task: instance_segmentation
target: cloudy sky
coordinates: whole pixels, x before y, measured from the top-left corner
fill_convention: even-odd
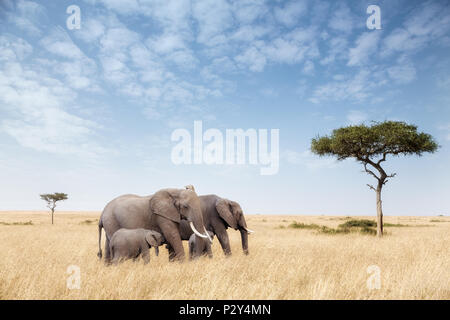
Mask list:
[[[312,155],[309,151],[311,138],[330,133],[333,128],[375,120],[403,120],[418,125],[419,129],[433,135],[441,146],[439,152],[421,157],[390,159],[386,164],[388,171],[398,173],[384,188],[384,209],[386,215],[427,215],[450,214],[450,19],[449,1],[361,1],[157,0],[21,1],[1,0],[0,6],[0,210],[46,209],[38,194],[46,192],[67,192],[70,199],[59,207],[65,210],[101,210],[109,200],[123,193],[150,194],[161,188],[193,184],[199,194],[214,193],[240,202],[245,212],[267,214],[316,214],[375,215],[375,194],[365,185],[374,179],[362,172],[362,166],[351,160],[340,162]],[[180,127],[192,132],[194,120],[202,120],[204,129],[274,129],[280,129],[280,163],[278,175],[260,176],[260,165],[174,165],[171,160],[171,132]],[[368,5],[376,3],[381,9],[381,30],[369,30],[366,25]],[[71,5],[79,6],[81,14],[80,29],[68,29],[66,8]]]

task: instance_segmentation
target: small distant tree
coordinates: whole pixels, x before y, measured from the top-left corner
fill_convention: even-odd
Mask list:
[[[381,165],[386,160],[388,155],[396,156],[405,155],[415,155],[420,156],[426,152],[435,152],[439,147],[431,135],[417,131],[417,126],[397,121],[385,121],[383,122],[373,122],[372,126],[361,125],[351,126],[335,129],[330,136],[319,137],[312,139],[311,148],[312,152],[321,156],[336,156],[338,160],[344,160],[348,158],[353,158],[363,164],[365,172],[374,177],[377,181],[376,186],[368,184],[369,188],[376,192],[377,215],[377,236],[381,237],[383,233],[383,219],[381,193],[383,186],[388,182],[388,178],[393,178],[397,173],[387,174]]]
[[[41,194],[40,197],[43,200],[47,202],[47,207],[51,210],[52,226],[54,222],[54,213],[56,206],[56,202],[61,201],[67,200],[68,199],[68,195],[64,193],[55,193],[51,194]]]

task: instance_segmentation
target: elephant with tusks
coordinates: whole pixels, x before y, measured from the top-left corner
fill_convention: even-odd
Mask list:
[[[100,217],[98,226],[99,236],[99,248],[98,257],[102,259],[101,241],[102,227],[105,231],[106,236],[105,245],[105,262],[109,263],[111,260],[111,255],[109,243],[114,233],[121,228],[132,229],[136,229],[141,228],[156,231],[163,235],[167,244],[169,251],[169,260],[185,260],[185,254],[180,232],[180,224],[185,222],[189,229],[199,237],[211,242],[212,240],[207,232],[204,224],[200,199],[193,188],[176,189],[174,188],[162,189],[150,196],[140,196],[132,194],[123,195],[116,198],[109,202],[105,207]]]
[[[227,229],[230,228],[240,231],[243,252],[247,255],[249,254],[248,243],[248,235],[254,232],[247,227],[243,211],[239,203],[212,194],[199,196],[202,212],[203,219],[206,230],[217,236],[220,244],[225,255],[231,255],[231,249]],[[181,221],[180,226],[180,232],[182,240],[189,240],[193,232],[186,221]],[[192,250],[194,254],[192,258],[195,258],[197,252],[204,252],[199,248],[194,248],[197,246],[206,247],[202,243],[206,239],[196,239],[196,240]]]

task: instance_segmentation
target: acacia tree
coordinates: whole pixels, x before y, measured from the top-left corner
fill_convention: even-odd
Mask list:
[[[64,193],[55,193],[51,194],[41,194],[40,197],[43,200],[47,202],[47,206],[51,211],[52,224],[53,226],[54,217],[54,213],[56,206],[56,202],[59,201],[67,200],[68,199],[68,195]]]
[[[377,181],[376,186],[368,184],[369,188],[376,192],[377,217],[377,236],[381,237],[383,233],[383,219],[381,193],[383,186],[387,183],[389,178],[393,178],[397,173],[387,174],[381,165],[386,160],[388,155],[396,156],[405,155],[415,155],[420,156],[426,152],[435,152],[439,147],[431,135],[421,132],[417,132],[417,126],[397,121],[386,121],[382,122],[373,122],[372,126],[361,125],[351,126],[335,129],[330,136],[319,137],[312,139],[311,148],[312,152],[321,156],[336,156],[338,160],[344,160],[349,158],[353,158],[363,164],[365,172],[374,177]]]

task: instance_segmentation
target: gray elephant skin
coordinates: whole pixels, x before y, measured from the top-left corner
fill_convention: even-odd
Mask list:
[[[240,231],[241,237],[242,247],[244,254],[249,254],[248,243],[248,234],[253,232],[252,230],[248,229],[241,206],[237,202],[223,198],[213,194],[208,195],[203,195],[199,197],[201,203],[203,219],[206,229],[216,235],[226,256],[231,254],[231,249],[227,229],[230,228]],[[188,240],[192,234],[192,231],[186,222],[182,221],[180,224],[180,232],[183,240]],[[202,242],[202,238],[197,241],[198,246]]]
[[[181,189],[169,188],[160,190],[153,195],[145,196],[141,196],[130,194],[120,196],[114,199],[107,204],[104,209],[99,220],[98,231],[99,229],[99,248],[98,257],[102,258],[101,243],[101,231],[103,227],[106,235],[105,246],[105,261],[110,263],[111,255],[109,245],[111,238],[116,231],[122,228],[133,229],[141,228],[155,231],[161,233],[165,239],[169,250],[169,258],[171,261],[176,260],[185,260],[185,255],[180,234],[179,225],[181,221],[186,221],[187,226],[198,236],[205,238],[209,237],[204,226],[200,200],[194,190],[190,189]]]
[[[166,241],[159,232],[140,228],[136,229],[127,229],[123,228],[116,231],[110,239],[110,252],[113,264],[115,264],[123,260],[130,259],[137,260],[140,255],[143,259],[145,264],[149,263],[150,259],[150,248],[154,246],[156,255],[159,253],[158,247]]]
[[[193,233],[190,237],[189,240],[189,255],[190,259],[193,259],[201,256],[206,255],[210,258],[214,257],[213,256],[211,248],[211,242],[207,241],[204,241]],[[210,231],[207,231],[212,240],[214,238],[214,234]]]

